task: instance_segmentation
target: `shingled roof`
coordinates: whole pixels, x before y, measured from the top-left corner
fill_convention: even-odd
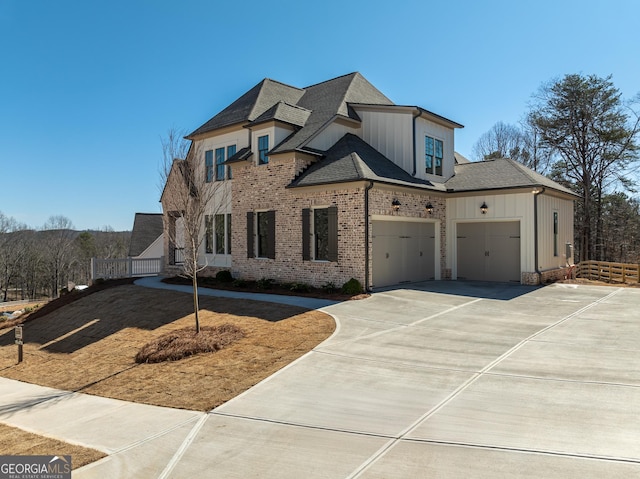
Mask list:
[[[301,89],[266,78],[223,110],[187,136],[187,138],[191,138],[200,134],[235,124],[253,121],[280,101],[295,105],[305,92]]]
[[[511,159],[503,158],[455,165],[455,175],[445,182],[445,186],[448,192],[459,192],[526,187],[534,187],[538,186],[552,189],[564,193],[576,196],[571,190]]]
[[[294,125],[298,129],[268,153],[272,154],[302,149],[317,133],[335,117],[341,117],[359,120],[353,109],[349,107],[349,103],[360,103],[386,105],[394,105],[389,99],[372,85],[358,71],[301,89],[272,80],[265,79],[186,137],[191,138],[204,133],[235,124],[244,124],[248,126],[271,120],[277,120]]]
[[[360,138],[352,134],[345,134],[338,142],[331,147],[319,161],[313,164],[299,175],[288,187],[298,187],[338,183],[362,180],[369,180],[386,183],[429,189],[444,189],[428,181],[413,177]]]
[[[145,251],[163,232],[163,214],[137,213],[135,215],[133,228],[130,241],[129,256],[134,257],[139,255]]]

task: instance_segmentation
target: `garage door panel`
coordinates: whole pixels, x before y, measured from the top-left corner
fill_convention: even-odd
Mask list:
[[[461,223],[457,225],[457,278],[462,279],[507,282],[515,281],[520,282],[520,222],[483,222],[481,223]]]
[[[435,236],[434,238],[435,225],[432,223],[384,221],[372,221],[373,241],[373,287],[380,287],[409,282],[415,282],[433,278],[434,274]]]
[[[457,225],[457,250],[458,278],[469,280],[483,280],[486,274],[485,267],[485,223],[462,223]]]

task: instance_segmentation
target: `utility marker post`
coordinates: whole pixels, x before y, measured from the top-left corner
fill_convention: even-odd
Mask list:
[[[15,342],[18,346],[18,363],[21,363],[23,360],[23,327],[21,326],[16,326],[15,329]]]

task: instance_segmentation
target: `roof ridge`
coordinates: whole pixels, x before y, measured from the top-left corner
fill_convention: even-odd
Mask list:
[[[295,108],[306,111],[311,112],[312,110],[299,106],[300,105],[290,103],[283,100],[281,100],[276,104],[282,104]]]
[[[534,182],[539,182],[538,175],[544,176],[527,167],[527,166],[510,158],[503,158],[509,162],[531,181]]]
[[[318,86],[338,79],[350,76],[351,75],[359,75],[363,76],[358,72],[356,71],[346,74],[342,75],[320,82],[311,85],[305,86],[307,87],[302,88],[302,90],[306,90],[310,88]]]
[[[302,91],[304,91],[304,88],[302,88],[292,85],[267,77],[265,77],[260,83],[267,81],[274,83],[275,83],[291,88]]]

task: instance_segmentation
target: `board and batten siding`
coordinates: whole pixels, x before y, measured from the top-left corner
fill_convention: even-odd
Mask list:
[[[520,225],[520,237],[521,241],[520,256],[520,263],[522,272],[534,271],[534,232],[533,209],[533,194],[529,192],[497,195],[483,195],[460,197],[447,199],[447,252],[447,268],[452,270],[452,279],[457,279],[457,224],[467,222],[519,221]],[[482,214],[480,207],[483,203],[487,203],[488,209],[486,214]]]
[[[541,271],[558,268],[561,268],[573,263],[573,256],[567,259],[566,254],[566,243],[574,244],[573,232],[574,210],[573,201],[545,194],[538,195],[538,242],[539,267]],[[558,221],[557,256],[554,255],[554,212],[558,212]]]
[[[417,170],[416,177],[423,179],[436,182],[445,181],[454,175],[454,168],[455,164],[454,153],[454,130],[423,118],[416,118],[416,124],[415,141]],[[425,136],[429,136],[433,138],[443,141],[443,175],[439,176],[425,173]]]
[[[360,128],[350,127],[340,123],[334,122],[330,124],[309,142],[308,146],[320,150],[325,151],[332,147],[336,143],[346,134],[349,133],[353,134],[357,136],[361,136],[361,132]]]
[[[382,112],[355,108],[362,121],[362,139],[386,157],[409,173],[413,173],[413,154],[412,145],[413,127],[412,123],[413,117],[410,111],[404,112]]]

